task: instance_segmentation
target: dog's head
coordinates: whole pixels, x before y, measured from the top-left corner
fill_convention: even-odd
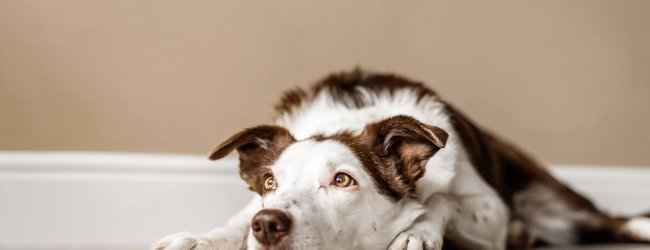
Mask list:
[[[407,227],[422,213],[421,208],[409,195],[418,179],[423,176],[427,160],[444,146],[448,134],[440,128],[426,125],[409,116],[397,116],[366,125],[363,131],[357,134],[345,133],[327,136],[317,136],[297,142],[287,129],[277,126],[259,126],[245,130],[233,136],[215,149],[209,158],[219,159],[236,149],[240,159],[240,176],[247,182],[251,189],[262,196],[263,208],[252,219],[248,242],[249,249],[321,249],[325,248],[358,249],[374,249],[385,248],[395,236]]]

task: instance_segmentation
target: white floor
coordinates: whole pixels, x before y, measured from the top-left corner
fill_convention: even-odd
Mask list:
[[[9,247],[0,247],[0,249],[7,250],[147,250],[149,246],[145,244],[141,245],[133,245],[129,246],[125,245],[116,245],[106,244],[108,245],[84,246],[31,246]],[[627,245],[609,245],[587,246],[576,247],[556,248],[545,248],[539,250],[649,250],[650,246],[646,245],[639,245],[629,244]]]

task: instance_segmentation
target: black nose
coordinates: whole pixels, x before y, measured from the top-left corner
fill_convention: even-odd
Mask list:
[[[256,214],[253,218],[251,226],[254,236],[260,244],[270,246],[276,244],[289,233],[291,225],[291,219],[287,214],[279,210],[273,209],[263,209]]]

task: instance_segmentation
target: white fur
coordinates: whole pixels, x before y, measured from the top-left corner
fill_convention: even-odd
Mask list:
[[[278,187],[262,199],[264,208],[278,208],[292,214],[294,231],[281,242],[281,246],[291,249],[386,249],[441,249],[443,236],[449,231],[449,236],[466,242],[474,249],[504,249],[508,215],[506,207],[493,189],[481,179],[472,166],[441,102],[434,97],[427,97],[419,102],[414,90],[405,88],[396,91],[391,95],[387,92],[375,93],[361,89],[366,106],[359,109],[347,107],[324,92],[310,102],[304,103],[293,112],[282,115],[276,120],[276,124],[286,127],[299,142],[293,144],[283,151],[272,168]],[[424,123],[442,128],[450,135],[445,148],[440,150],[427,162],[425,174],[416,185],[415,200],[407,197],[398,202],[393,201],[378,192],[360,162],[344,144],[329,140],[318,142],[307,138],[317,134],[331,135],[341,131],[361,132],[366,124],[397,115],[409,115]],[[333,175],[340,171],[348,173],[358,181],[358,190],[348,190],[330,186]],[[253,215],[243,213],[234,220],[242,222],[230,224],[225,228],[245,228]],[[230,245],[208,244],[194,244],[199,249],[230,249]],[[249,232],[247,243],[249,249],[263,249]],[[188,235],[181,235],[175,238],[165,239],[163,243],[187,240]],[[213,234],[207,242],[215,242],[220,237],[227,237],[231,240],[237,237]],[[160,249],[189,249],[188,243],[176,248],[162,244]],[[206,237],[193,237],[200,240]]]
[[[376,93],[367,91],[363,89],[359,89],[363,95],[364,102],[373,104],[359,109],[351,109],[339,101],[333,99],[327,92],[323,92],[314,98],[312,102],[306,103],[299,109],[294,112],[286,114],[277,119],[276,123],[289,129],[297,140],[305,139],[317,134],[331,135],[341,131],[352,131],[360,133],[366,124],[398,115],[409,115],[427,124],[439,127],[449,133],[449,140],[444,149],[434,155],[427,165],[426,178],[421,179],[422,184],[418,185],[423,196],[448,189],[450,180],[455,176],[455,167],[459,157],[458,151],[461,147],[460,142],[456,136],[448,116],[444,111],[444,105],[435,98],[428,98],[418,103],[416,92],[408,87],[400,90],[396,90],[392,95],[387,92]]]
[[[634,218],[625,223],[622,230],[628,234],[638,239],[643,240],[650,241],[650,218],[640,217],[638,218]]]
[[[388,245],[394,236],[411,224],[419,214],[424,212],[416,202],[402,202],[394,206],[386,196],[379,195],[370,176],[366,174],[360,162],[346,146],[338,142],[329,140],[319,142],[312,140],[296,142],[286,149],[271,168],[278,184],[277,189],[265,195],[262,200],[264,208],[280,209],[290,214],[293,219],[292,233],[284,241],[283,246],[289,249],[379,249]],[[358,187],[351,189],[341,188],[331,185],[335,173],[346,172],[355,179]],[[263,249],[249,233],[248,243],[250,249]],[[365,237],[369,231],[377,237]],[[381,218],[392,218],[387,220]]]

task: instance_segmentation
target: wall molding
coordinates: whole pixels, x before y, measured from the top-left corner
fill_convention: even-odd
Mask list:
[[[64,151],[54,152],[0,151],[0,237],[0,247],[31,245],[41,249],[54,245],[77,246],[82,249],[86,246],[108,245],[112,246],[145,245],[166,234],[181,231],[203,232],[225,223],[228,218],[239,210],[254,194],[248,190],[238,175],[237,158],[233,156],[217,161],[210,161],[204,155],[187,155],[87,152]],[[588,165],[553,165],[550,169],[557,177],[593,199],[600,207],[617,214],[632,214],[650,210],[650,168],[636,167],[615,167]]]

